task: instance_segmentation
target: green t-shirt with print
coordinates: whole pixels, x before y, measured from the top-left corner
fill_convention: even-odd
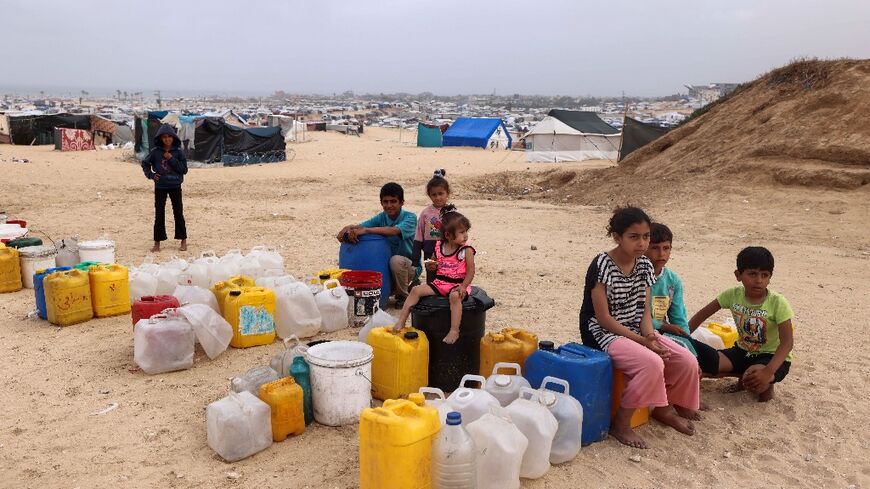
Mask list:
[[[778,293],[768,290],[767,298],[760,304],[751,304],[746,301],[745,288],[741,285],[722,292],[717,299],[720,307],[731,310],[738,332],[738,338],[736,345],[751,354],[774,354],[780,342],[778,325],[792,318],[794,314],[791,307],[785,297]],[[791,351],[786,360],[790,362],[792,358]]]

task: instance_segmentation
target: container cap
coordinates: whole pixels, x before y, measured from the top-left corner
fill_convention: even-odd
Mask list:
[[[418,406],[424,406],[425,404],[425,396],[422,394],[418,392],[419,393],[412,393],[408,394],[408,400],[412,402]]]
[[[555,349],[555,344],[551,341],[543,340],[545,341],[540,341],[538,346],[540,350],[546,350],[551,351]]]
[[[505,335],[500,333],[492,333],[491,337],[494,342],[503,342],[505,339]]]
[[[544,390],[546,391],[540,391],[539,400],[541,404],[549,407],[555,404],[557,399],[556,395],[552,392]]]
[[[412,331],[404,333],[404,338],[408,340],[414,340],[419,338],[419,334],[417,332]]]
[[[501,387],[505,387],[510,385],[511,381],[511,377],[507,375],[506,375],[501,374],[497,375],[494,381],[497,386]]]
[[[230,297],[231,296],[240,296],[242,292],[239,290],[233,290],[229,292]]]
[[[331,275],[326,273],[324,273],[319,275],[319,279],[323,280],[327,280],[327,279],[331,278]]]
[[[447,425],[453,426],[461,424],[461,413],[453,411],[447,414],[446,421]]]

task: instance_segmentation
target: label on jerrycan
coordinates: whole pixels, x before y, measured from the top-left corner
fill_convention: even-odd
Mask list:
[[[275,328],[273,316],[264,308],[253,306],[241,306],[239,314],[239,328],[240,334],[244,336],[253,335],[268,334],[274,332]]]

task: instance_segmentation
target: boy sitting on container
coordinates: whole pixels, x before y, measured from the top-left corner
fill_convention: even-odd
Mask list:
[[[404,199],[404,190],[398,183],[390,182],[383,185],[380,191],[380,200],[383,211],[358,224],[351,224],[344,227],[337,234],[338,241],[342,242],[357,243],[360,236],[364,234],[377,234],[386,237],[391,249],[391,258],[389,264],[392,278],[393,294],[396,299],[396,307],[400,309],[409,293],[409,285],[419,274],[419,270],[412,265],[411,257],[414,237],[416,230],[417,218],[414,213],[403,209]]]
[[[792,359],[793,338],[792,309],[784,296],[768,289],[774,266],[774,259],[770,251],[762,247],[746,247],[738,255],[735,276],[741,285],[728,289],[694,315],[688,323],[692,332],[719,309],[726,308],[731,311],[738,330],[738,340],[733,347],[719,351],[719,374],[739,376],[738,388],[746,388],[758,395],[760,403],[768,401],[774,397],[774,384],[783,380],[789,371]]]

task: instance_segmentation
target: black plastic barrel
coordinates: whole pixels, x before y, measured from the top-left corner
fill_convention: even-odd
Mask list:
[[[463,302],[463,311],[459,339],[452,345],[442,342],[450,329],[450,307],[448,298],[437,296],[423,297],[411,310],[412,326],[426,334],[429,344],[429,386],[439,388],[448,393],[456,389],[463,375],[468,374],[479,374],[480,342],[485,332],[486,311],[495,306],[495,301],[489,297],[483,289],[472,287],[471,292]]]

